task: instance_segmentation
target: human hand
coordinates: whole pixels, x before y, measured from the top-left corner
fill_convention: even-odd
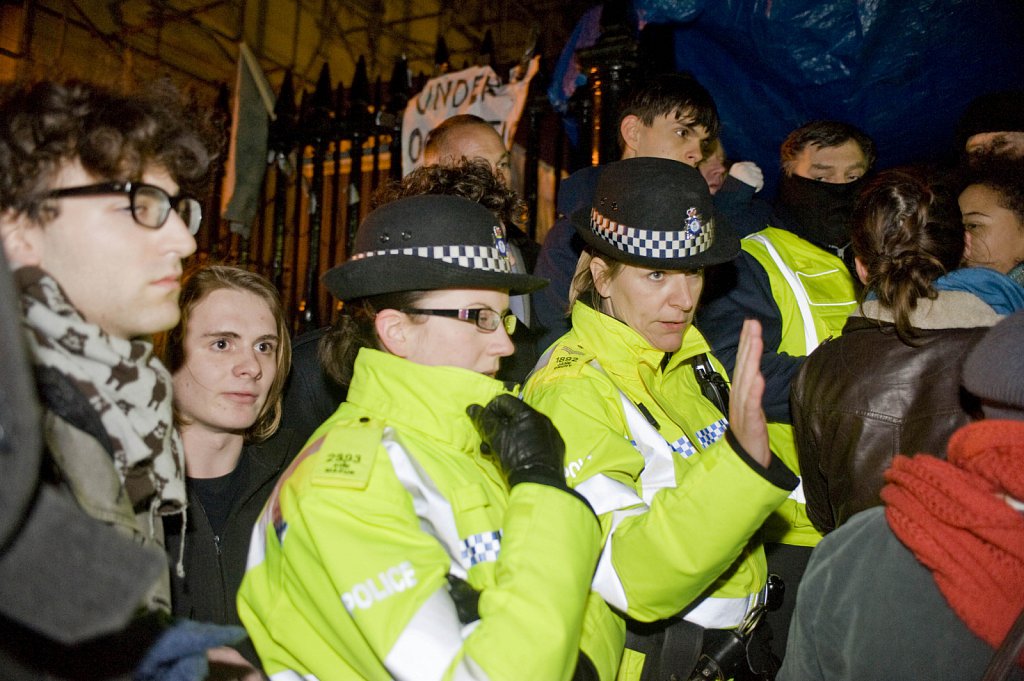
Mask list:
[[[133,681],[198,681],[207,679],[210,674],[209,661],[214,658],[207,654],[212,649],[219,648],[242,641],[247,634],[241,626],[220,625],[183,619],[179,619],[161,633],[132,674]]]
[[[500,466],[511,486],[526,479],[562,488],[566,487],[564,476],[564,442],[550,419],[520,400],[508,394],[502,394],[493,399],[486,407],[474,404],[467,407],[467,412],[483,441],[483,446],[497,454]]]
[[[210,671],[206,681],[263,681],[267,678],[260,670],[253,666],[234,648],[224,646],[207,650],[207,658],[209,663]]]
[[[754,187],[755,193],[760,191],[764,185],[764,181],[763,172],[756,163],[749,161],[740,161],[732,164],[729,170],[729,175],[750,186]]]
[[[743,325],[740,337],[730,397],[729,412],[730,427],[736,439],[746,452],[766,469],[772,460],[767,430],[767,425],[762,406],[762,402],[765,386],[765,381],[760,371],[760,363],[763,347],[760,322],[753,319],[746,319]]]

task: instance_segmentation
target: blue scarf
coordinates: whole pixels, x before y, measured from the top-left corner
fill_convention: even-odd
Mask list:
[[[955,270],[937,279],[934,283],[936,290],[963,291],[973,294],[988,304],[999,314],[1006,315],[1024,308],[1024,287],[1014,281],[1006,275],[985,267],[969,267]]]
[[[1024,287],[1006,275],[985,267],[966,267],[949,272],[933,282],[934,289],[942,291],[961,291],[970,293],[985,302],[998,314],[1007,315],[1024,308]],[[877,293],[872,290],[866,295],[865,300],[877,300]]]
[[[1020,263],[1013,268],[1008,274],[1009,277],[1019,284],[1024,285],[1024,263]]]

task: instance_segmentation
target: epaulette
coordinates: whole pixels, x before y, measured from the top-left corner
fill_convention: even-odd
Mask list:
[[[560,342],[552,348],[553,351],[546,365],[552,376],[556,375],[560,377],[578,375],[593,357],[592,353],[587,353],[580,346]]]
[[[311,478],[312,485],[364,490],[369,482],[375,459],[380,448],[384,429],[383,421],[366,417],[355,419],[338,421],[324,436],[324,440],[318,452]]]

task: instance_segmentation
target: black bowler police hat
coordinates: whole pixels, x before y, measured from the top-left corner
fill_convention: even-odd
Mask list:
[[[599,253],[624,263],[654,269],[683,270],[698,269],[735,259],[740,247],[738,238],[723,220],[716,219],[706,181],[696,169],[676,161],[649,157],[638,157],[609,164],[601,173],[591,207],[575,212],[572,217],[573,225],[584,241]]]
[[[353,254],[346,262],[331,269],[324,275],[324,283],[334,296],[344,301],[370,296],[407,291],[458,288],[507,289],[511,295],[527,294],[548,284],[546,279],[512,272],[504,229],[493,213],[481,205],[465,198],[445,195],[421,195],[393,201],[378,208],[368,215],[358,230]]]

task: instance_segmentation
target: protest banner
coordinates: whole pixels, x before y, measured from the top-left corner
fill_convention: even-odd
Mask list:
[[[525,75],[505,85],[489,66],[477,66],[431,78],[421,92],[411,98],[404,112],[402,131],[402,160],[403,174],[407,174],[422,163],[424,141],[429,131],[449,117],[460,114],[475,114],[492,124],[502,137],[506,147],[509,148],[526,101],[529,84],[539,67],[539,57],[534,57],[528,63]]]

